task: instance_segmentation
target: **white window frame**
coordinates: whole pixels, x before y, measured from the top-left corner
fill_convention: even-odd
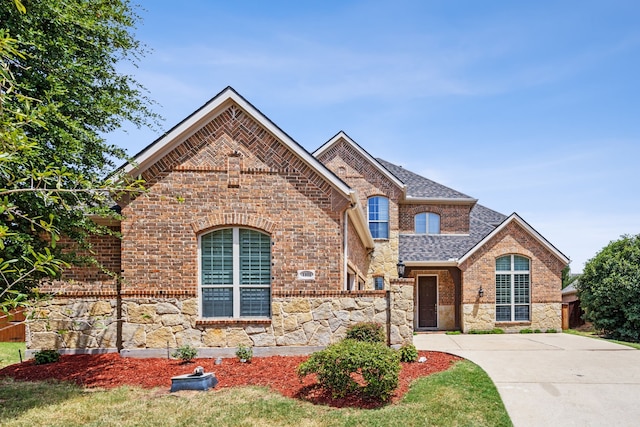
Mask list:
[[[367,218],[370,230],[371,232],[371,224],[382,224],[382,223],[386,224],[386,236],[383,237],[375,236],[371,233],[373,238],[377,240],[388,240],[390,233],[390,228],[389,224],[390,220],[390,205],[388,197],[380,195],[369,197],[367,201]],[[370,204],[373,199],[382,199],[386,200],[387,209],[386,210],[386,220],[382,220],[378,219],[374,220],[371,219],[371,211]],[[378,216],[380,216],[380,211],[378,211]]]
[[[240,317],[241,299],[241,288],[267,288],[271,289],[271,271],[269,272],[270,282],[268,285],[255,285],[257,284],[243,285],[240,282],[241,277],[240,264],[240,229],[246,229],[260,233],[269,237],[270,241],[269,245],[270,257],[271,257],[271,236],[259,230],[243,227],[224,227],[204,233],[198,237],[198,285],[199,283],[198,302],[199,317],[203,319],[237,319],[246,318],[247,316]],[[202,238],[214,232],[229,228],[232,229],[232,249],[233,263],[232,267],[233,273],[232,285],[233,305],[233,315],[231,318],[226,316],[212,317],[203,317],[203,301],[202,288],[215,288],[217,285],[204,285],[202,282]],[[252,317],[252,319],[259,318],[271,318],[271,308],[267,317],[262,316]],[[268,301],[271,305],[271,294]],[[270,258],[269,264],[272,263]]]
[[[417,234],[425,234],[434,235],[441,234],[441,217],[439,214],[432,212],[422,212],[414,215],[414,232]],[[425,216],[425,232],[419,232],[417,224],[418,218],[421,214]],[[436,233],[430,233],[429,230],[431,222],[434,217],[438,217],[438,229]]]
[[[507,255],[496,257],[494,265],[495,269],[495,284],[496,300],[495,304],[496,308],[496,322],[510,322],[514,323],[521,322],[531,322],[531,258],[518,254],[511,254]],[[510,304],[498,304],[498,287],[497,285],[498,275],[509,276],[510,286]],[[516,295],[515,291],[516,275],[523,275],[527,274],[528,297],[527,295],[528,303],[516,303]],[[510,307],[510,320],[498,320],[498,306],[508,306]],[[528,270],[515,270],[515,257],[520,257],[526,259],[528,262]],[[528,306],[528,319],[516,319],[516,306],[524,306]],[[510,260],[510,270],[497,270],[497,264],[498,260],[509,256]]]

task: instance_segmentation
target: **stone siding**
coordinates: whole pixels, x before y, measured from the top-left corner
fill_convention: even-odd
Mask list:
[[[532,317],[530,322],[495,322],[495,305],[493,304],[463,304],[463,332],[467,333],[474,330],[490,330],[496,328],[501,329],[508,333],[518,332],[523,329],[528,329],[545,331],[550,330],[561,331],[561,303],[536,303],[532,304],[531,309]]]
[[[226,349],[244,345],[256,347],[324,347],[343,339],[348,327],[360,322],[375,322],[383,325],[392,345],[400,345],[411,340],[413,331],[413,281],[391,282],[391,291],[337,292],[333,295],[317,296],[274,296],[272,302],[272,318],[263,320],[221,321],[202,320],[198,318],[198,301],[194,298],[124,298],[122,302],[122,350],[148,350],[173,349],[187,344],[203,349]],[[27,347],[31,352],[41,349],[61,349],[71,353],[102,349],[115,349],[118,343],[117,300],[92,298],[55,298],[47,302],[39,303],[34,313],[34,319],[27,322]]]

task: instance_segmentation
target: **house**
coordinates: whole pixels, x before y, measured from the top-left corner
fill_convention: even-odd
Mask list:
[[[120,172],[144,177],[149,192],[119,203],[124,219],[107,224],[123,237],[96,237],[93,247],[99,262],[116,277],[96,268],[76,268],[67,272],[65,278],[42,289],[55,297],[40,304],[27,328],[28,349],[57,348],[64,352],[120,351],[126,355],[162,355],[170,348],[188,344],[199,347],[201,355],[225,353],[241,344],[255,346],[258,355],[283,346],[308,352],[342,339],[348,326],[367,320],[384,324],[390,344],[410,343],[414,331],[430,330],[543,329],[561,329],[561,271],[569,260],[516,213],[506,216],[479,204],[477,200],[371,155],[342,131],[313,153],[307,151],[233,89],[228,87],[137,155]]]

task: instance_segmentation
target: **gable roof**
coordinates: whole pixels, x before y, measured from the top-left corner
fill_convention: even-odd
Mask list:
[[[406,190],[406,185],[386,168],[382,164],[359,145],[343,131],[340,131],[319,148],[312,153],[315,158],[320,156],[341,140],[343,140],[353,147],[357,152],[371,164],[382,174],[397,186],[405,192]]]
[[[173,149],[181,144],[206,124],[227,109],[230,105],[234,104],[242,109],[293,152],[313,170],[321,176],[338,191],[355,203],[355,191],[345,183],[255,107],[231,87],[228,86],[198,109],[134,156],[132,161],[126,163],[118,169],[134,176],[145,171]]]
[[[378,158],[377,161],[386,169],[406,185],[406,201],[410,201],[414,200],[419,202],[432,201],[443,202],[441,201],[468,203],[474,203],[478,200],[467,195],[440,184],[401,167],[385,160]]]
[[[558,258],[566,264],[569,264],[570,260],[561,252],[540,234],[515,212],[514,212],[497,227],[483,238],[458,260],[458,264],[462,264],[466,260],[481,247],[508,225],[511,223],[516,223],[524,229],[524,230]]]

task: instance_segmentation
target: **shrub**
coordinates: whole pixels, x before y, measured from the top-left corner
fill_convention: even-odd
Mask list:
[[[60,358],[60,355],[57,350],[48,349],[50,350],[44,350],[38,351],[34,353],[35,364],[39,365],[44,364],[57,362]]]
[[[619,240],[611,242],[590,260],[585,265],[583,272],[576,285],[581,305],[586,314],[586,320],[591,321],[595,329],[603,332],[609,337],[623,341],[640,342],[640,234],[633,236],[624,236]]]
[[[247,347],[241,344],[240,344],[237,349],[236,353],[235,353],[239,360],[243,361],[250,362],[253,356],[253,351],[251,347]]]
[[[462,333],[461,331],[457,330],[455,331],[448,331],[444,333],[447,335],[461,335]]]
[[[526,329],[522,329],[518,332],[521,334],[530,334],[534,332],[532,329],[528,329],[528,328]]]
[[[198,351],[196,348],[187,344],[182,346],[177,349],[172,353],[172,357],[181,359],[185,363],[191,362],[197,355]]]
[[[371,342],[386,343],[386,338],[382,327],[379,323],[365,322],[360,322],[348,328],[346,334],[345,338],[365,342]]]
[[[349,394],[361,392],[368,398],[384,401],[388,400],[391,395],[398,385],[398,378],[401,367],[398,352],[379,342],[368,342],[346,339],[323,350],[313,354],[298,367],[298,375],[302,377],[316,372],[320,386],[331,392],[334,397],[343,397]],[[359,384],[354,378],[359,378],[364,385]]]
[[[471,330],[467,333],[472,334],[503,334],[504,332],[505,331],[499,328],[493,328],[495,329],[487,330]]]
[[[555,333],[557,332],[556,329],[550,328],[552,329],[548,329],[547,328],[546,333]]]
[[[418,352],[414,344],[405,344],[399,348],[400,360],[402,362],[415,362],[418,358]]]

